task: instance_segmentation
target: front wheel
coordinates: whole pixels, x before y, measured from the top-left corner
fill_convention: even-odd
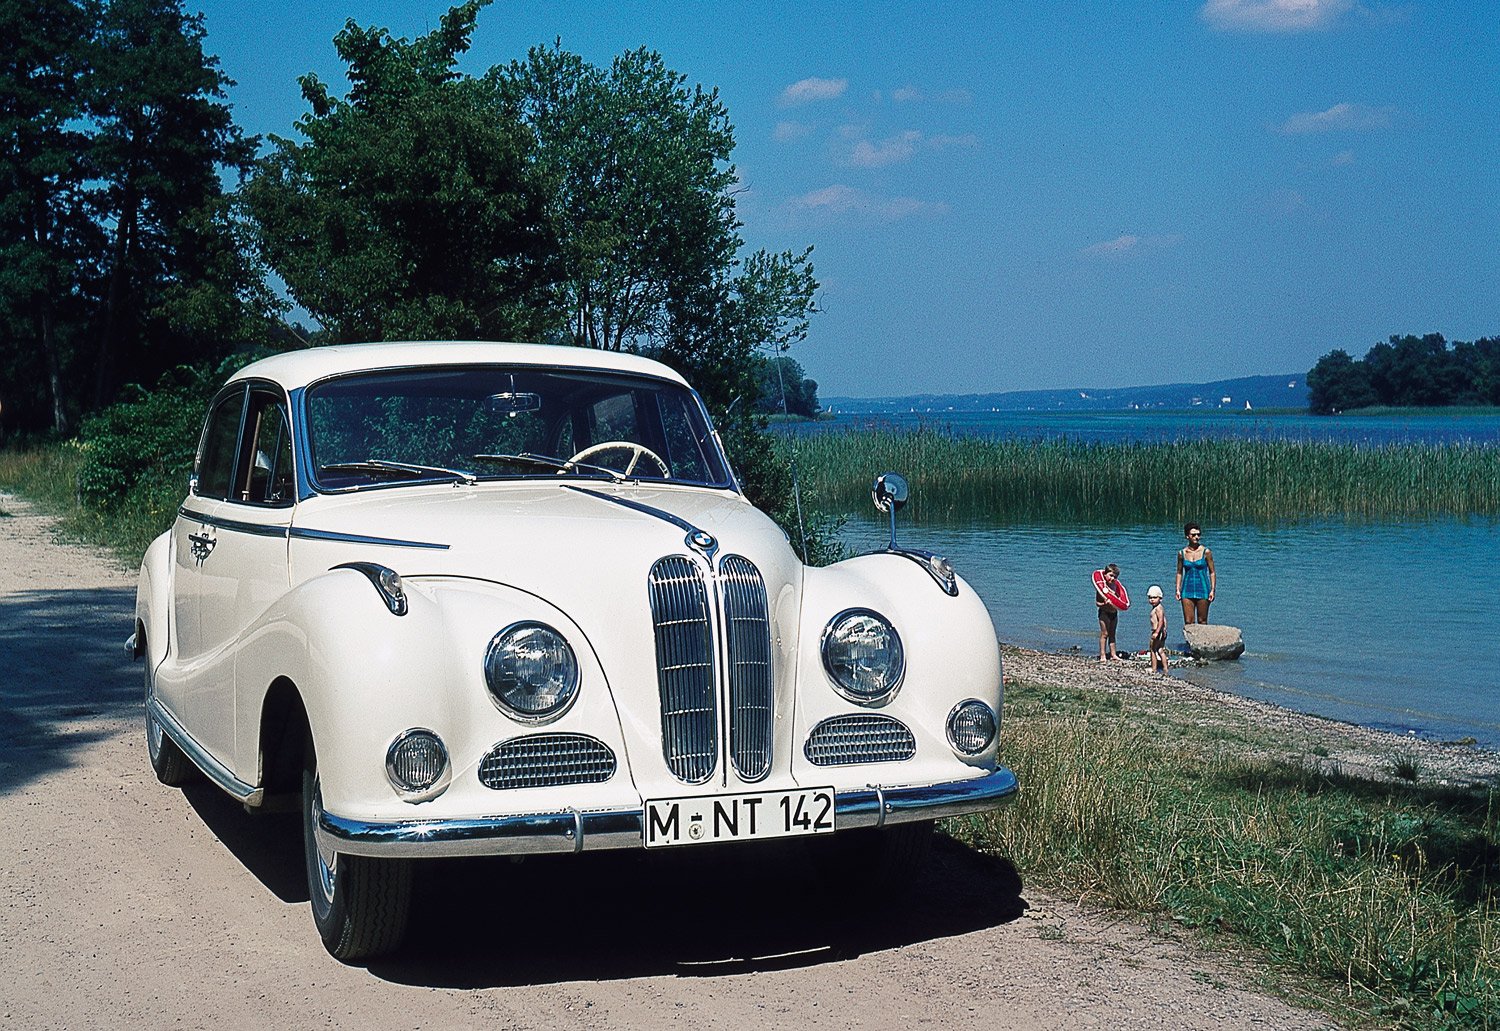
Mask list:
[[[310,762],[304,770],[302,783],[304,844],[310,902],[315,924],[327,951],[342,962],[370,958],[395,950],[404,938],[410,913],[413,884],[412,862],[341,854],[318,844],[316,828],[322,812],[321,789],[315,765]]]

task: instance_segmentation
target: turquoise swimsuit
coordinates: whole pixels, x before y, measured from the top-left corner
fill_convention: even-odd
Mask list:
[[[1209,584],[1207,551],[1197,560],[1188,560],[1182,552],[1179,556],[1182,564],[1182,574],[1181,597],[1185,599],[1197,599],[1206,600],[1209,596]]]

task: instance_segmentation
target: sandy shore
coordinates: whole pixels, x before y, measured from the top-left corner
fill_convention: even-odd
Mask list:
[[[1004,650],[1006,682],[1098,690],[1126,695],[1181,712],[1190,708],[1194,722],[1230,727],[1247,725],[1262,732],[1260,749],[1270,758],[1303,760],[1316,765],[1374,777],[1396,779],[1393,771],[1398,760],[1413,763],[1422,783],[1500,784],[1500,752],[1459,743],[1446,743],[1364,727],[1307,714],[1193,684],[1177,676],[1151,672],[1144,662],[1133,660],[1104,663],[1080,655],[1047,653],[1006,646]]]

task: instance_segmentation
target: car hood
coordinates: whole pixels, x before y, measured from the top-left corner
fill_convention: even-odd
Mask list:
[[[503,484],[451,487],[412,487],[309,499],[298,508],[291,541],[294,580],[318,576],[339,563],[362,560],[389,566],[411,581],[426,581],[442,592],[444,578],[463,577],[512,587],[560,610],[579,629],[598,658],[615,700],[639,785],[652,782],[681,791],[662,765],[655,636],[648,590],[649,570],[662,557],[694,553],[686,538],[697,530],[712,536],[719,556],[741,555],[760,570],[767,592],[778,720],[787,720],[792,712],[803,568],[778,526],[739,495],[727,491],[588,482]],[[480,652],[496,625],[473,643]]]

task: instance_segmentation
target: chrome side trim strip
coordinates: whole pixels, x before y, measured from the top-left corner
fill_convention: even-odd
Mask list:
[[[294,538],[422,549],[435,550],[450,550],[450,545],[446,544],[405,540],[352,534],[294,526],[290,530],[290,536]]]
[[[227,793],[246,805],[259,806],[264,798],[264,789],[243,782],[198,744],[163,706],[153,697],[147,702],[148,714],[184,753],[210,780]]]
[[[549,812],[545,813],[465,819],[378,823],[344,818],[323,810],[317,831],[320,847],[347,854],[402,858],[479,855],[563,853],[642,847],[643,809]],[[1018,786],[1012,770],[1002,767],[979,777],[927,786],[869,788],[837,793],[835,811],[840,830],[962,815],[989,810],[1017,792]]]
[[[227,519],[202,514],[184,506],[179,508],[179,514],[183,517],[222,529],[254,535],[286,539],[289,528],[285,526],[261,524]]]

